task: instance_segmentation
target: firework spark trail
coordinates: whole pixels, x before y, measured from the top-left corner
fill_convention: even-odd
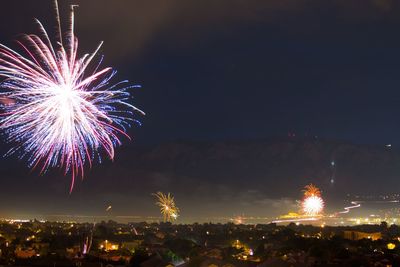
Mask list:
[[[174,199],[174,198],[170,193],[166,194],[165,194],[161,192],[156,192],[158,193],[153,194],[157,199],[156,205],[160,207],[160,211],[163,216],[164,222],[171,222],[175,220],[176,220],[179,215],[179,209],[176,205]]]
[[[18,42],[22,49],[22,54],[6,46],[0,44],[0,76],[6,79],[0,84],[0,98],[8,101],[1,101],[0,105],[3,111],[0,120],[0,129],[6,134],[6,140],[14,146],[5,155],[18,153],[21,158],[26,158],[30,167],[34,168],[39,166],[42,173],[52,167],[61,167],[66,174],[71,173],[72,178],[70,191],[72,191],[76,175],[83,177],[85,164],[91,165],[94,160],[101,162],[102,154],[106,154],[110,159],[114,159],[114,148],[121,143],[119,135],[130,137],[125,133],[132,122],[137,122],[133,117],[134,110],[145,114],[128,102],[132,98],[127,90],[135,86],[126,85],[127,81],[110,84],[113,77],[116,73],[109,67],[98,69],[101,62],[90,71],[89,67],[102,45],[102,41],[92,54],[88,54],[78,57],[78,40],[74,34],[74,6],[71,6],[71,12],[69,29],[63,40],[57,2],[55,1],[57,15],[59,39],[56,46],[53,45],[43,25],[37,20],[40,32],[40,36],[32,34],[25,35],[23,40]]]

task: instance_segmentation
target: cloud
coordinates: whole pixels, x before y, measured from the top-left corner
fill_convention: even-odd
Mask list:
[[[274,27],[285,32],[304,33],[310,33],[314,31],[326,30],[322,25],[330,20],[335,21],[343,20],[347,23],[360,22],[387,16],[387,12],[393,9],[393,1],[389,0],[350,1],[346,0],[326,1],[316,0],[312,1],[300,0],[296,1],[284,0],[257,1],[229,0],[180,1],[176,0],[167,1],[157,0],[150,1],[126,0],[114,1],[101,0],[80,1],[76,14],[76,24],[77,32],[88,46],[87,40],[106,40],[104,48],[107,55],[122,60],[131,55],[135,60],[148,47],[157,45],[160,38],[168,45],[180,46],[190,43],[197,43],[202,42],[203,34],[218,31],[235,34],[237,27],[243,26],[250,27]]]
[[[134,55],[143,49],[159,30],[162,26],[169,22],[174,16],[177,4],[173,1],[114,1],[97,0],[82,2],[76,12],[76,21],[77,33],[91,40],[107,40],[103,50],[108,50],[107,54],[119,59],[124,58],[128,55]]]

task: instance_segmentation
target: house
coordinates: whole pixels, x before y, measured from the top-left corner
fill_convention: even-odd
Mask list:
[[[37,255],[37,251],[32,248],[31,247],[27,248],[18,247],[15,251],[15,254],[17,258],[25,259],[33,257]]]
[[[345,230],[343,233],[344,238],[346,239],[353,240],[370,239],[374,241],[377,240],[382,239],[382,234],[379,232],[371,232],[373,233],[357,231],[349,230]]]

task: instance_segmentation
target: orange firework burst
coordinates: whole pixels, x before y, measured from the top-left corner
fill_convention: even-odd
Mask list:
[[[305,198],[309,197],[314,196],[320,197],[321,196],[321,192],[319,188],[318,188],[312,184],[310,184],[305,186],[303,192],[304,192],[304,196]]]
[[[312,184],[305,186],[304,193],[304,197],[301,203],[301,209],[302,213],[308,216],[317,216],[321,214],[324,208],[324,202],[321,196],[321,192],[319,188],[318,188]]]

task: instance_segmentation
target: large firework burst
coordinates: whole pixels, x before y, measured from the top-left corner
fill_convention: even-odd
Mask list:
[[[170,193],[166,194],[165,194],[161,192],[156,192],[158,193],[153,194],[157,199],[156,205],[160,207],[160,211],[163,216],[164,223],[165,222],[171,222],[175,220],[176,220],[179,215],[179,209],[176,205],[174,199],[174,198]]]
[[[138,109],[129,103],[130,93],[126,90],[134,86],[127,86],[126,82],[110,83],[116,72],[109,67],[100,69],[101,60],[94,68],[90,65],[101,46],[102,41],[92,54],[78,55],[78,40],[74,34],[74,6],[71,6],[70,21],[67,34],[63,35],[61,29],[57,2],[55,1],[58,25],[58,36],[54,46],[41,22],[37,21],[41,35],[27,34],[19,43],[22,52],[18,52],[4,45],[0,45],[0,76],[6,79],[0,84],[0,100],[3,111],[0,121],[0,128],[6,135],[6,139],[13,146],[6,155],[18,153],[20,157],[27,159],[29,166],[33,168],[38,166],[42,172],[52,167],[60,167],[72,176],[71,189],[72,191],[76,175],[83,177],[85,164],[91,165],[96,158],[100,162],[103,154],[107,155],[110,159],[114,159],[114,148],[122,143],[119,139],[121,135],[128,137],[126,130],[134,120],[132,116]]]
[[[321,214],[323,210],[324,206],[324,202],[321,196],[321,191],[317,187],[312,184],[305,186],[304,195],[304,197],[301,203],[301,207],[302,213],[308,216],[316,216]]]

